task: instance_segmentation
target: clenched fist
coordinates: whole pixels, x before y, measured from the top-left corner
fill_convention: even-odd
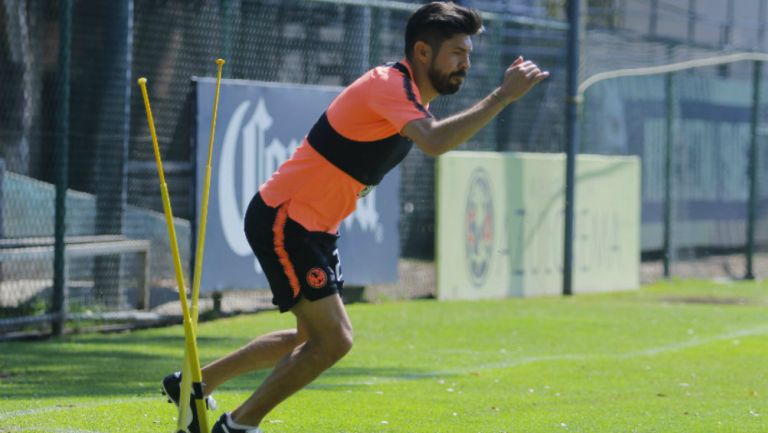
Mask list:
[[[496,94],[508,103],[515,101],[521,98],[537,84],[551,75],[546,71],[542,71],[536,64],[531,61],[526,60],[521,56],[515,60],[505,72],[504,79],[501,85],[497,90]]]

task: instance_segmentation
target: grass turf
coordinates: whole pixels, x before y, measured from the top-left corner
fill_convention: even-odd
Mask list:
[[[300,432],[324,433],[337,432],[576,432],[743,433],[768,431],[768,284],[747,282],[730,284],[696,281],[672,281],[649,286],[637,292],[554,298],[472,302],[417,301],[351,305],[349,310],[355,329],[355,348],[342,362],[270,414],[262,426],[267,433]],[[173,432],[175,410],[159,396],[159,378],[179,367],[183,347],[181,326],[122,334],[74,336],[40,342],[0,343],[0,432]],[[292,316],[268,312],[200,324],[199,341],[204,363],[229,352],[261,333],[292,326]],[[221,409],[208,415],[212,423],[222,410],[230,410],[250,394],[264,376],[263,372],[246,375],[222,386],[215,394]]]

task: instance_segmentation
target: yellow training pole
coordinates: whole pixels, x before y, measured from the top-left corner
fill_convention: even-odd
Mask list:
[[[209,196],[211,177],[211,165],[216,123],[222,73],[222,69],[225,62],[223,59],[217,59],[217,78],[212,117],[212,121],[209,139],[209,143],[201,206],[201,214],[197,240],[193,279],[191,317],[194,324],[197,325],[198,313],[198,304],[202,265],[204,250],[207,219]]]
[[[208,431],[208,426],[202,390],[202,383],[195,331],[190,317],[180,257],[167,186],[164,175],[155,128],[146,87],[146,78],[141,77],[138,81],[142,93],[158,170],[163,206],[173,257],[175,271],[181,305],[182,309],[186,351],[190,354],[188,358],[192,368],[191,375],[196,388],[195,392],[196,406],[202,433]]]
[[[198,230],[194,267],[190,316],[196,336],[197,329],[199,297],[201,278],[202,264],[204,253],[205,238],[210,187],[212,154],[219,97],[219,92],[223,66],[225,62],[223,59],[217,59],[217,79],[210,134],[207,162],[202,195],[200,219]],[[191,367],[189,360],[190,353],[185,350],[182,372],[182,380],[180,389],[181,395],[189,395],[191,388],[191,376],[187,373]],[[188,425],[187,413],[180,411],[179,417],[180,427]]]

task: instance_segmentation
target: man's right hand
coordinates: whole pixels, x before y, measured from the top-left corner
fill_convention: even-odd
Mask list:
[[[512,63],[505,73],[503,82],[499,88],[495,92],[497,96],[501,98],[507,103],[513,102],[521,98],[537,84],[551,75],[546,71],[542,71],[535,63],[525,60],[521,55]]]

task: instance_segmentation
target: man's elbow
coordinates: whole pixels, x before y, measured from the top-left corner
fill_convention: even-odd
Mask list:
[[[417,145],[424,154],[431,157],[437,157],[441,155],[445,152],[440,144],[429,139],[423,138],[415,142]]]

